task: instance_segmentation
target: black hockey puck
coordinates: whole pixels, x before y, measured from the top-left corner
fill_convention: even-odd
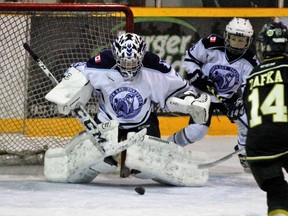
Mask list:
[[[145,188],[143,186],[139,185],[140,186],[136,186],[135,189],[135,190],[138,194],[143,195],[145,194]]]

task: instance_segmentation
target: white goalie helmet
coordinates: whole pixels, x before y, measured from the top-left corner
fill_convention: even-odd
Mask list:
[[[138,73],[143,65],[142,63],[144,56],[146,52],[146,45],[144,41],[139,35],[132,33],[124,33],[117,37],[115,41],[112,44],[112,50],[116,63],[120,70],[120,74],[123,76],[124,80],[132,80]]]
[[[225,47],[229,53],[236,55],[240,55],[244,53],[250,46],[252,42],[253,38],[254,31],[252,26],[249,20],[248,19],[238,18],[234,18],[226,25],[225,34],[224,32],[225,42]]]

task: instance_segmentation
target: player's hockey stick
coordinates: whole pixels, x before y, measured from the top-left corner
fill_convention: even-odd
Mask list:
[[[269,160],[276,159],[283,156],[288,154],[288,151],[283,152],[278,154],[266,156],[257,156],[253,157],[245,156],[239,157],[240,160],[249,161],[258,161]]]
[[[242,149],[239,149],[219,159],[212,162],[201,164],[198,165],[199,170],[200,169],[204,169],[212,167],[218,165],[218,164],[223,162],[229,159],[235,155],[238,154],[244,150],[244,148],[240,148]]]
[[[218,165],[218,164],[223,162],[229,159],[235,155],[238,154],[244,150],[244,148],[241,148],[215,161],[208,163],[203,164],[199,164],[198,167],[200,169],[209,168]],[[215,89],[209,87],[211,86],[207,86],[207,88],[211,94],[215,96],[221,103],[224,103],[224,101],[222,97],[215,91]],[[248,128],[248,126],[239,116],[238,120],[247,128]]]
[[[96,139],[97,143],[102,143],[107,141],[106,137],[101,133],[97,127],[97,123],[94,120],[86,110],[82,104],[78,104],[78,106],[73,111],[73,112],[79,120],[89,134],[93,136]],[[35,53],[28,44],[29,43],[24,43],[23,46],[28,52],[32,58],[36,61],[38,65],[47,76],[53,83],[55,86],[59,83],[57,80],[42,61]],[[96,146],[100,148],[99,149],[104,155],[105,151],[104,148],[103,148],[99,145]]]

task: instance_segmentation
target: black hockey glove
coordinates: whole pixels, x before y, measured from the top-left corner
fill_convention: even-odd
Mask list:
[[[227,109],[227,115],[229,118],[229,119],[233,121],[238,119],[243,115],[245,111],[244,110],[244,103],[242,97],[237,93],[235,93],[230,99],[226,99],[224,102],[224,104]]]
[[[187,78],[190,84],[191,85],[205,92],[209,93],[214,92],[218,92],[216,91],[216,87],[213,82],[213,81],[206,76],[205,76],[201,70],[197,69],[192,73],[188,73],[187,76]]]

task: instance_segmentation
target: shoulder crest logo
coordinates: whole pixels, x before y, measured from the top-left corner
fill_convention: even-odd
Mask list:
[[[98,55],[95,56],[95,62],[97,63],[101,62],[101,58],[99,53]]]
[[[216,37],[214,36],[212,37],[210,37],[210,41],[211,43],[215,43],[216,41]]]

